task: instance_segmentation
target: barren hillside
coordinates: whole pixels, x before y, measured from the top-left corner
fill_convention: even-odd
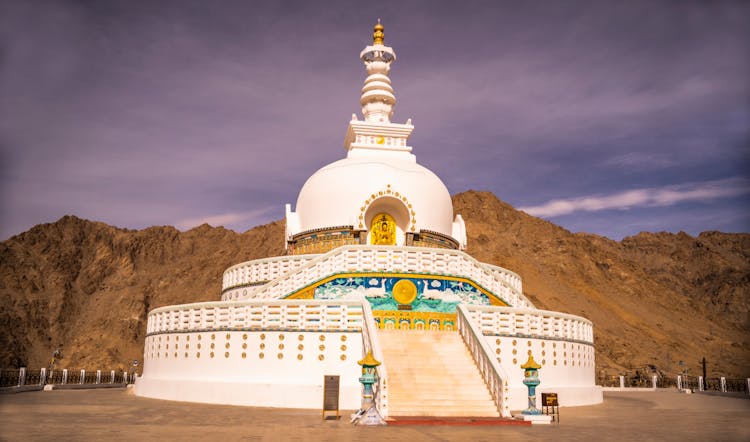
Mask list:
[[[679,361],[684,360],[692,373],[697,373],[700,358],[706,356],[712,375],[750,376],[750,313],[750,234],[703,233],[696,238],[683,233],[642,233],[619,242],[588,234],[573,234],[557,226],[513,209],[490,193],[470,191],[454,196],[455,211],[464,215],[469,235],[469,252],[479,259],[508,268],[522,275],[526,294],[538,307],[585,316],[594,322],[598,369],[612,373],[650,363],[665,371],[677,371]],[[39,225],[0,244],[0,368],[23,364],[32,367],[46,366],[55,347],[63,345],[63,366],[87,368],[125,367],[129,360],[141,358],[147,311],[165,305],[219,299],[222,270],[241,261],[283,254],[283,222],[276,222],[241,233],[204,225],[183,233],[171,227],[153,227],[136,232],[67,216],[54,223]]]

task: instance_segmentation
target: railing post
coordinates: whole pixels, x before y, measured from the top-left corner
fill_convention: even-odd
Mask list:
[[[81,369],[80,373],[80,377],[79,384],[84,384],[85,382],[85,373],[86,373],[85,369]]]
[[[18,381],[18,385],[19,387],[24,385],[25,384],[26,368],[27,367],[21,367],[19,370]]]
[[[125,371],[123,371],[123,381],[127,386],[128,382],[128,373]]]
[[[619,380],[620,388],[625,388],[624,377],[625,376],[621,376],[623,375],[619,376]]]
[[[720,378],[721,384],[721,392],[726,393],[727,391],[727,385],[725,376]]]
[[[45,385],[46,381],[46,368],[41,368],[40,373],[40,378],[39,385]]]
[[[747,392],[750,396],[750,378],[748,378],[746,379],[747,387]]]
[[[96,384],[100,384],[101,382],[101,370],[97,370],[96,379]]]
[[[698,383],[699,391],[701,392],[705,390],[704,381],[704,380],[703,376],[699,376],[698,379]]]
[[[110,384],[114,383],[115,376],[115,372],[116,371],[112,370],[110,372]]]
[[[678,391],[681,391],[682,389],[682,377],[683,376],[679,375],[677,377],[677,387]]]
[[[64,385],[67,383],[68,373],[68,369],[63,369],[62,372],[62,379],[61,384]]]
[[[652,378],[652,387],[655,391],[657,388],[657,375],[653,375]]]

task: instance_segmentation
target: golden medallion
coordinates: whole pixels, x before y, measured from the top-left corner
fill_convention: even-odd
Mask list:
[[[417,295],[417,288],[415,284],[410,280],[406,279],[402,279],[395,283],[393,287],[392,292],[394,300],[400,304],[410,304],[416,299]]]

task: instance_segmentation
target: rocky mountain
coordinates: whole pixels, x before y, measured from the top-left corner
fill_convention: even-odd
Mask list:
[[[664,372],[677,372],[681,360],[693,375],[699,372],[699,360],[706,356],[710,376],[750,377],[750,234],[705,232],[696,237],[681,233],[642,233],[618,242],[591,234],[575,233],[512,208],[490,193],[471,191],[454,196],[455,210],[465,218],[469,235],[469,252],[478,259],[514,270],[523,277],[525,293],[538,307],[581,315],[594,321],[598,371],[610,374],[654,365]],[[0,244],[0,367],[46,367],[55,347],[62,346],[64,359],[59,364],[73,368],[124,368],[133,359],[141,359],[147,312],[159,306],[220,299],[221,274],[228,266],[251,259],[283,254],[283,220],[240,233],[204,225],[183,233],[169,226],[131,231],[67,216],[54,223],[39,225]]]

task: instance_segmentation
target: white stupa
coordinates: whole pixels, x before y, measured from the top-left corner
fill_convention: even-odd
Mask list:
[[[381,415],[509,416],[512,410],[527,408],[527,390],[522,382],[526,360],[539,362],[540,391],[557,392],[562,406],[601,403],[601,388],[594,385],[595,361],[592,324],[586,318],[538,309],[523,295],[521,278],[511,271],[476,260],[464,252],[467,232],[461,215],[454,215],[449,191],[436,175],[418,163],[407,141],[414,127],[409,120],[402,124],[390,122],[396,100],[388,72],[397,55],[384,42],[383,25],[375,25],[372,44],[359,53],[368,73],[360,97],[363,121],[353,115],[345,137],[346,157],[316,171],[302,187],[294,210],[286,205],[286,242],[288,255],[240,263],[224,271],[221,301],[164,307],[149,312],[144,355],[144,375],[136,381],[136,395],[165,399],[227,404],[320,409],[325,376],[340,377],[340,409],[358,410],[362,394],[360,361],[369,351],[378,361],[375,404]]]

